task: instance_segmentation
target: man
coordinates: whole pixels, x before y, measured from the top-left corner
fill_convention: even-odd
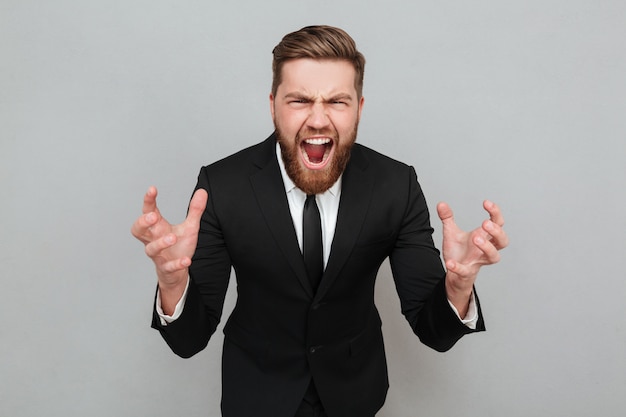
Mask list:
[[[473,286],[480,266],[499,261],[499,250],[508,244],[499,207],[489,201],[483,204],[491,218],[469,234],[457,229],[450,208],[443,202],[436,207],[443,223],[445,272],[433,242],[428,210],[413,168],[354,143],[364,101],[362,94],[364,59],[347,33],[334,27],[314,26],[286,35],[273,52],[273,82],[269,105],[276,130],[267,140],[201,169],[185,222],[171,226],[158,212],[155,187],[151,187],[144,198],[143,215],[134,223],[131,233],[143,242],[157,269],[158,289],[153,324],[175,353],[186,358],[205,348],[219,321],[232,267],[237,277],[237,303],[224,328],[222,387],[222,414],[227,417],[292,417],[296,416],[371,417],[384,405],[388,382],[380,319],[374,303],[374,285],[379,266],[388,256],[404,315],[422,342],[441,352],[452,347],[463,334],[484,330],[481,310]]]

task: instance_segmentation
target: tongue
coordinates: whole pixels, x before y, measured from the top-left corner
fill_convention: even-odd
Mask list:
[[[322,162],[325,151],[325,145],[316,145],[304,143],[304,149],[308,156],[310,162],[314,163],[318,163]]]

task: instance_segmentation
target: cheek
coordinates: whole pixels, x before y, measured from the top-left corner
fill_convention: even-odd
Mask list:
[[[337,130],[343,135],[350,134],[354,130],[354,126],[358,123],[358,115],[341,115],[341,117],[336,118],[334,124]]]
[[[297,132],[304,123],[306,119],[296,112],[290,111],[277,112],[275,118],[275,123],[279,125],[286,132],[292,133]]]

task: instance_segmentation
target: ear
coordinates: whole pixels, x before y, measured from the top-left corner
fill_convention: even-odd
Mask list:
[[[362,95],[359,101],[358,108],[358,118],[360,121],[362,111],[364,104],[364,98]]]
[[[274,119],[275,114],[274,105],[274,98],[273,94],[270,93],[269,98],[270,108],[272,119],[273,121]]]

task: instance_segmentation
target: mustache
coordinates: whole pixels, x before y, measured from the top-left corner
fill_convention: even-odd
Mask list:
[[[337,134],[336,130],[332,129],[307,129],[305,128],[297,133],[296,138],[296,142],[300,142],[303,138],[307,138],[317,136],[323,136],[331,138],[335,142],[337,139]]]

